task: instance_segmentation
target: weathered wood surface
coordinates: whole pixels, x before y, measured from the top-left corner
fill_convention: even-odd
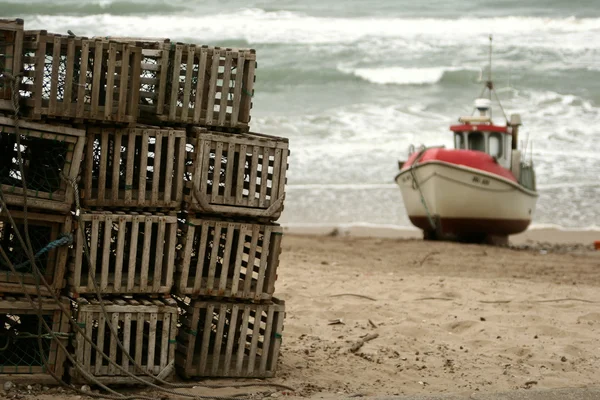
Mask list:
[[[181,325],[177,338],[178,344],[175,361],[176,369],[180,375],[187,378],[196,377],[253,377],[260,378],[271,377],[275,375],[281,342],[285,312],[285,302],[273,298],[273,304],[251,304],[220,301],[190,300],[177,302],[182,310]]]
[[[146,377],[122,352],[110,330],[109,323],[119,331],[119,338],[124,348],[141,368],[154,375],[158,375],[174,360],[175,354],[178,310],[175,301],[171,299],[153,299],[141,297],[130,299],[117,297],[103,299],[106,311],[109,317],[107,321],[97,299],[86,299],[81,297],[76,300],[75,320],[83,328],[84,334],[77,333],[74,342],[74,357],[82,365],[83,369],[102,382],[108,384],[139,383],[131,377],[104,358],[85,341],[85,337],[90,338],[105,353],[122,368],[135,376]],[[76,369],[70,368],[71,377],[74,382],[86,383],[86,378]]]
[[[86,153],[83,176],[82,204],[86,207],[123,208],[136,209],[148,208],[161,209],[180,209],[182,204],[183,190],[183,176],[185,157],[186,135],[184,130],[146,126],[139,126],[135,128],[121,128],[94,126],[88,128]]]
[[[281,249],[282,228],[274,224],[243,223],[221,219],[202,217],[196,218],[190,217],[182,227],[181,245],[182,255],[177,262],[177,271],[175,275],[175,290],[179,295],[202,296],[211,296],[254,300],[258,301],[271,299],[275,290],[275,284]]]
[[[250,120],[250,113],[254,88],[256,61],[256,55],[254,50],[224,48],[175,43],[158,43],[145,47],[142,51],[144,62],[142,66],[142,72],[147,85],[141,98],[146,100],[140,103],[141,120],[169,122],[227,128],[237,132],[247,131]]]
[[[14,76],[20,72],[22,67],[21,59],[23,42],[23,33],[24,23],[22,19],[10,20],[0,19],[0,110],[6,110],[13,113],[12,94],[12,90],[13,82],[6,74]]]
[[[58,377],[63,377],[66,354],[59,346],[57,340],[67,347],[70,330],[69,315],[63,314],[54,299],[33,297],[36,307],[32,307],[30,302],[24,296],[0,296],[0,318],[2,322],[0,326],[2,345],[8,344],[7,348],[3,350],[0,359],[0,381],[10,380],[14,382],[21,382],[31,384],[50,384],[56,382],[48,371],[53,371]],[[52,330],[50,334],[42,325],[42,338],[43,348],[41,353],[38,344],[38,311],[41,298],[41,314]],[[61,301],[68,311],[70,308],[69,299],[62,297]],[[44,365],[44,357],[48,362]],[[58,339],[52,339],[53,335]],[[6,343],[7,339],[11,343]]]
[[[184,197],[188,210],[209,214],[219,214],[260,218],[267,220],[277,220],[281,214],[285,197],[285,188],[288,165],[289,144],[288,139],[254,133],[238,134],[211,132],[201,128],[191,128],[188,138],[186,169],[186,185]]]
[[[76,233],[72,261],[69,265],[70,274],[68,280],[69,287],[73,294],[96,293],[91,276],[95,277],[96,282],[102,294],[134,294],[138,293],[155,294],[169,294],[173,281],[177,236],[177,218],[174,214],[126,213],[92,212],[82,214],[80,218],[84,226],[83,230],[79,229]],[[84,242],[89,246],[91,269],[84,252]]]
[[[45,124],[19,120],[19,130],[21,137],[21,151],[25,181],[27,185],[27,196],[28,206],[32,208],[65,213],[71,210],[74,200],[74,189],[62,178],[61,174],[70,179],[76,178],[79,174],[85,141],[85,131],[65,126]],[[13,119],[0,116],[0,182],[7,203],[11,205],[23,206],[24,189],[16,141],[16,132],[15,123]]]
[[[36,284],[37,276],[33,271],[26,251],[16,236],[15,231],[19,231],[24,241],[25,239],[24,220],[27,215],[29,237],[35,254],[43,248],[63,235],[71,234],[72,219],[70,215],[61,215],[43,214],[32,212],[25,213],[11,208],[10,212],[17,226],[12,225],[5,212],[0,213],[0,243],[18,273],[14,274],[4,260],[0,259],[0,293],[23,293],[22,281],[25,286],[25,291],[30,294],[50,295],[49,291],[42,283]],[[50,250],[36,259],[36,266],[42,273],[46,281],[51,288],[53,293],[58,294],[65,285],[65,272],[69,250],[67,245]]]
[[[21,84],[21,95],[26,115],[32,118],[50,117],[121,123],[131,123],[136,122],[138,114],[140,81],[141,77],[141,48],[129,43],[54,34],[43,31],[24,31],[23,56],[24,78]]]

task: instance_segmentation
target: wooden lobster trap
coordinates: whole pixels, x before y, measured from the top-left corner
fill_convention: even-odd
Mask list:
[[[83,193],[83,203],[84,207],[177,209],[181,208],[183,193],[183,180],[186,140],[185,131],[147,126],[139,126],[135,128],[119,128],[94,126],[87,129],[87,151],[84,170]]]
[[[203,217],[188,218],[182,229],[182,256],[177,263],[177,271],[175,275],[175,289],[180,295],[201,296],[210,296],[256,300],[270,300],[274,292],[281,247],[282,228],[277,225],[239,222]]]
[[[177,123],[219,127],[238,132],[248,130],[255,77],[256,55],[254,50],[249,50],[167,43],[147,47],[143,52],[145,61],[142,67],[142,73],[148,86],[140,98],[147,100],[140,105],[141,118],[146,119]],[[163,73],[168,67],[168,74]]]
[[[177,217],[173,214],[127,213],[91,212],[80,215],[80,227],[76,233],[75,238],[73,262],[69,266],[70,274],[68,283],[74,295],[96,292],[93,277],[101,293],[106,294],[132,294],[136,293],[159,294],[169,294],[173,283],[174,267],[177,238]],[[85,253],[85,247],[89,248],[89,263]]]
[[[4,251],[17,274],[13,273],[10,265],[0,256],[0,293],[23,293],[22,281],[25,287],[25,291],[30,294],[50,295],[49,290],[42,283],[37,281],[40,277],[36,274],[27,251],[27,236],[31,243],[35,257],[35,265],[54,293],[58,294],[65,285],[65,273],[69,251],[68,247],[72,241],[71,229],[72,219],[70,215],[61,215],[43,214],[31,212],[25,213],[21,211],[11,209],[0,212],[0,246]],[[16,225],[11,224],[6,212],[10,213]],[[25,242],[24,246],[17,237],[17,231]],[[27,217],[27,235],[24,224]]]
[[[201,128],[191,128],[192,137],[188,137],[184,198],[190,211],[212,214],[221,214],[274,220],[278,219],[282,211],[285,194],[286,175],[288,167],[289,139],[253,133],[243,134],[233,134],[207,131]]]
[[[98,300],[79,297],[74,304],[74,318],[83,331],[76,334],[74,342],[74,358],[83,370],[93,375],[96,380],[106,384],[139,383],[131,374],[146,380],[152,380],[144,372],[157,375],[174,362],[175,354],[178,312],[176,303],[173,299],[119,298],[103,298],[107,319]],[[71,366],[70,373],[72,381],[85,384],[88,379],[78,370]],[[104,357],[85,340],[86,337],[105,353],[114,364]],[[131,356],[135,362],[131,361],[125,354],[123,349]],[[117,333],[117,338],[111,331],[110,325]],[[118,344],[117,339],[122,343],[123,350]]]
[[[135,123],[138,116],[141,58],[141,48],[131,44],[99,39],[53,34],[43,31],[25,31],[23,49],[24,78],[21,85],[21,97],[26,107],[27,115],[32,118],[50,117],[123,123]]]
[[[59,345],[58,340],[66,347],[69,341],[70,330],[69,315],[64,314],[54,299],[32,297],[36,307],[34,308],[25,296],[13,297],[1,296],[0,301],[0,349],[0,381],[9,380],[16,383],[39,384],[55,384],[56,382],[50,371],[60,378],[63,377],[66,354]],[[70,309],[69,301],[65,298],[60,299],[66,310]],[[51,330],[50,333],[45,327],[38,317],[38,312]]]
[[[13,112],[12,94],[13,88],[13,77],[21,71],[22,67],[21,59],[23,42],[23,31],[24,23],[22,19],[10,20],[1,19],[0,22],[0,109]]]
[[[275,375],[281,342],[285,312],[285,302],[274,298],[271,304],[251,304],[217,301],[191,300],[187,299],[177,302],[183,313],[180,318],[181,324],[177,338],[178,344],[175,363],[178,374],[185,378],[198,377],[253,377],[260,378],[271,377]]]
[[[67,181],[78,177],[85,141],[85,131],[63,126],[43,124],[19,120],[17,128],[13,119],[0,116],[0,183],[3,194],[7,203],[13,205],[22,206],[24,201],[25,185],[28,205],[33,208],[61,212],[70,212],[74,199],[74,189]],[[21,155],[19,158],[19,149],[17,141],[17,132],[19,133]]]

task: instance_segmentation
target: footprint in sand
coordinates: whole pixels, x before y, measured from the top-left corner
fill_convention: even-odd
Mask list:
[[[477,321],[456,321],[445,325],[446,330],[453,333],[460,334],[468,330],[474,326],[479,324],[479,322]]]

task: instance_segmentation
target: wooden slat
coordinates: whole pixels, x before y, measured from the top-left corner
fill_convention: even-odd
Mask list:
[[[227,304],[221,303],[218,313],[218,320],[216,333],[216,337],[214,346],[212,350],[212,362],[211,375],[217,375],[218,369],[220,362],[221,349],[222,345],[222,340],[224,336],[224,327],[227,317],[226,310],[227,312]]]
[[[75,41],[70,38],[67,41],[67,47],[66,68],[65,82],[63,102],[62,107],[61,113],[64,115],[71,116],[72,91],[73,85],[74,75],[74,71],[77,61],[75,58]]]
[[[119,182],[121,178],[120,174],[121,152],[122,134],[122,130],[116,129],[114,133],[114,143],[112,157],[113,166],[111,188],[111,198],[112,202],[116,205],[119,200]],[[103,131],[103,135],[105,134]]]
[[[150,135],[151,130],[145,129],[142,132],[141,150],[140,152],[141,156],[140,161],[140,173],[139,180],[138,195],[137,199],[139,204],[141,205],[145,204],[146,200],[146,187],[148,171],[147,169],[148,165],[148,151]]]
[[[121,73],[119,85],[119,102],[117,108],[117,121],[123,121],[126,119],[128,91],[129,90],[128,85],[129,79],[131,51],[129,44],[123,44],[123,49],[121,53]]]
[[[171,330],[171,313],[164,313],[162,316],[162,331],[160,337],[160,350],[159,369],[162,371],[167,365],[169,360],[168,358],[169,338]]]
[[[132,313],[127,311],[124,315],[123,339],[123,347],[127,353],[131,354],[131,327]],[[122,360],[122,366],[125,370],[129,370],[129,358],[123,355]],[[138,338],[134,338],[135,341]]]
[[[273,173],[272,184],[271,188],[272,186],[270,201],[267,201],[267,205],[270,205],[277,200],[277,192],[276,188],[279,188],[280,174],[277,174]],[[275,166],[280,165],[281,165],[282,159],[282,150],[280,149],[275,149],[275,157],[273,170],[275,173]]]
[[[118,234],[117,238],[116,259],[115,267],[114,284],[114,290],[117,294],[121,291],[122,279],[123,266],[123,262],[125,255],[124,249],[126,236],[126,220],[124,216],[118,216]]]
[[[150,316],[149,336],[148,353],[148,359],[146,370],[152,374],[154,367],[155,350],[156,352],[157,317],[158,319],[157,313],[151,313]]]
[[[239,328],[237,324],[239,308],[240,306],[237,304],[233,304],[231,311],[230,321],[228,334],[227,339],[227,344],[225,354],[225,359],[223,371],[223,376],[228,376],[233,366],[231,361],[233,353],[233,347],[235,340],[236,335],[235,334],[236,330]]]
[[[193,69],[194,69],[195,46],[186,46],[187,50],[187,56],[186,73],[184,85],[182,104],[181,117],[181,122],[187,122],[190,102]]]
[[[244,311],[243,318],[241,328],[241,333],[239,338],[236,367],[235,368],[236,375],[239,376],[242,374],[243,362],[246,344],[247,336],[248,325],[251,308],[252,307],[248,305],[244,305]]]
[[[138,312],[136,319],[136,335],[135,337],[137,341],[135,355],[134,359],[136,364],[143,367],[142,362],[143,342],[146,313],[142,312]]]
[[[76,102],[76,118],[83,118],[85,111],[85,91],[87,83],[87,75],[88,65],[87,61],[89,57],[89,41],[87,40],[82,41],[81,55],[79,67],[79,81],[77,97]]]
[[[104,119],[108,120],[112,119],[113,108],[114,94],[114,87],[117,51],[117,44],[110,41],[108,49],[108,59],[106,81],[106,89],[104,107]],[[115,145],[115,150],[118,149]]]
[[[116,362],[117,360],[117,340],[111,332],[110,339],[109,355],[110,359]],[[111,321],[113,329],[117,329],[119,322],[119,312],[113,312],[111,316]],[[116,371],[116,367],[113,363],[109,363],[108,368],[108,375],[115,375]]]
[[[232,64],[233,52],[229,51],[225,51],[225,63],[224,70],[222,87],[221,92],[221,96],[219,108],[219,116],[218,123],[220,126],[224,126],[226,121],[227,113],[227,104],[230,86],[230,80]]]
[[[252,375],[254,373],[258,343],[260,332],[261,319],[263,310],[263,306],[259,305],[256,308],[253,324],[254,325],[252,335],[251,342],[250,351],[248,359],[247,371],[246,371],[248,375]]]
[[[235,171],[234,162],[236,145],[233,143],[228,143],[227,156],[226,177],[225,182],[224,203],[233,205],[235,202],[235,193],[233,196],[231,193],[233,175]]]
[[[213,53],[211,72],[210,75],[209,88],[207,100],[206,116],[205,123],[207,125],[212,125],[213,123],[214,106],[216,94],[217,81],[218,77],[218,72],[220,56],[220,50],[215,50]]]
[[[130,292],[134,291],[135,283],[136,267],[138,239],[139,233],[139,225],[142,217],[138,215],[135,215],[132,220],[132,224],[131,228],[129,248],[129,261],[128,266],[127,287],[127,291]]]
[[[169,121],[176,121],[177,114],[177,110],[179,91],[179,84],[181,69],[182,54],[183,50],[183,45],[175,45],[175,50],[172,73],[173,72],[171,87],[171,93],[169,101]]]
[[[246,151],[247,145],[243,144],[239,146],[239,163],[237,172],[236,187],[236,205],[241,206],[243,203],[244,177],[245,168],[246,160]]]
[[[210,304],[207,306],[204,324],[203,335],[202,339],[201,346],[200,358],[198,366],[198,376],[204,375],[208,359],[209,353],[211,328],[213,319],[214,305]]]
[[[208,52],[208,48],[201,48],[200,51],[198,72],[198,76],[196,88],[196,95],[194,103],[194,110],[193,123],[197,124],[200,123],[204,100],[204,91],[205,83]]]
[[[164,251],[165,247],[164,247],[166,224],[164,217],[158,217],[158,227],[156,245],[154,256],[154,266],[152,288],[153,286],[153,292],[156,293],[160,292],[161,283],[162,277],[162,271],[163,267],[166,263],[164,262],[163,257],[165,256]]]
[[[249,249],[248,259],[246,269],[246,274],[244,284],[243,297],[247,299],[250,295],[250,293],[253,275],[254,265],[256,257],[257,244],[260,233],[261,225],[255,224],[252,227],[252,237]]]
[[[163,136],[162,131],[156,129],[154,133],[156,138],[154,150],[153,177],[152,186],[151,201],[154,206],[158,201],[158,196],[160,188],[159,186],[161,178],[161,166],[162,148]]]
[[[270,261],[270,256],[269,252],[270,248],[270,241],[272,234],[272,227],[268,225],[264,227],[262,242],[262,245],[260,250],[261,254],[261,259],[260,257],[258,276],[255,291],[255,299],[259,299],[260,296],[263,292],[263,287],[265,279],[266,273],[267,268],[272,268],[274,269],[278,266],[267,263],[269,259]],[[273,293],[268,291],[267,293],[271,294]]]
[[[38,47],[36,51],[36,59],[35,84],[34,82],[35,88],[32,94],[34,98],[34,113],[35,117],[39,117],[42,112],[41,107],[42,109],[43,88],[45,84],[44,79],[45,60],[46,46],[46,41],[41,41],[38,43]]]
[[[252,146],[252,162],[250,168],[250,179],[249,183],[250,183],[249,191],[247,200],[246,205],[250,207],[255,207],[258,203],[258,199],[256,199],[256,193],[258,165],[258,146]]]
[[[53,43],[52,66],[50,84],[49,113],[51,115],[56,115],[57,113],[58,90],[59,78],[60,57],[61,45],[61,41],[60,37],[55,37]]]
[[[167,48],[163,47],[161,51],[159,65],[160,65],[159,70],[158,99],[157,97],[156,111],[157,115],[162,115],[164,111],[165,100],[167,88],[167,82],[169,59],[169,51]]]
[[[94,67],[92,78],[91,110],[91,118],[95,119],[99,117],[99,105],[100,91],[102,84],[103,46],[102,41],[94,41],[95,51],[93,67]]]
[[[130,132],[128,133],[127,156],[126,165],[125,188],[124,202],[126,206],[132,203],[133,176],[134,172],[134,166],[135,158],[134,160],[135,148],[135,135]]]
[[[271,153],[272,155],[273,150],[268,147],[263,147],[263,155],[261,175],[261,183],[259,199],[259,207],[263,208],[267,207],[268,202],[266,198],[267,194],[268,178],[269,174],[268,172],[269,160]]]
[[[214,289],[214,285],[216,269],[218,261],[218,253],[220,246],[220,240],[222,225],[222,223],[216,223],[214,227],[214,232],[212,235],[212,249],[210,257],[210,263],[208,268],[207,289],[208,294],[212,293]]]
[[[273,329],[274,311],[275,313],[274,307],[269,307],[267,311],[267,319],[262,350],[262,353],[260,361],[259,372],[263,376],[266,372],[266,368],[269,357],[269,351],[271,338],[272,334],[271,333]]]
[[[219,195],[219,191],[221,176],[222,154],[223,146],[223,142],[217,142],[215,152],[214,164],[213,175],[213,181],[211,193],[211,201],[212,203],[216,202]]]
[[[99,200],[103,201],[105,198],[106,181],[108,170],[107,172],[107,167],[108,159],[110,155],[109,144],[109,135],[105,132],[101,133],[100,150],[100,166],[98,180],[98,187],[97,196]]]
[[[188,281],[190,272],[191,262],[195,232],[196,226],[188,226],[187,231],[185,235],[184,252],[180,279],[179,286],[179,291],[182,293],[187,293]]]
[[[194,284],[193,293],[196,293],[200,291],[202,282],[203,270],[205,266],[204,259],[205,261],[205,253],[207,250],[206,246],[209,228],[207,224],[202,223],[201,227],[201,231],[199,248],[197,253],[196,274]]]
[[[127,103],[127,116],[124,122],[129,122],[131,123],[136,121],[138,114],[138,110],[140,98],[141,61],[141,48],[137,47],[132,50],[130,66],[131,70],[130,74],[131,76],[131,81],[128,92]]]
[[[87,285],[88,289],[93,290],[94,288],[92,278],[96,276],[97,260],[97,253],[99,246],[98,239],[98,235],[100,223],[98,216],[92,216],[92,228],[90,248],[90,267],[88,277],[88,281]]]
[[[82,269],[83,261],[84,263],[83,256],[83,244],[85,239],[83,233],[81,229],[77,229],[76,234],[77,245],[75,247],[75,259],[73,279],[73,286],[78,289],[81,285]]]
[[[231,126],[236,126],[233,124],[237,124],[242,98],[242,89],[244,73],[245,55],[242,51],[238,53],[237,61],[234,92],[233,97],[233,103],[231,117]]]
[[[144,239],[142,257],[141,265],[140,284],[140,290],[144,292],[148,290],[148,281],[149,265],[150,257],[153,252],[151,246],[153,218],[153,216],[146,216],[145,220],[144,235]]]
[[[108,277],[110,266],[110,258],[112,231],[112,216],[106,215],[103,220],[104,236],[102,247],[103,251],[101,269],[101,275],[100,290],[104,292],[108,287]]]
[[[227,223],[227,231],[225,244],[224,251],[223,261],[221,270],[221,274],[219,282],[219,286],[218,290],[220,294],[225,293],[227,284],[227,277],[230,270],[230,256],[232,248],[235,231],[235,224],[231,223]],[[235,275],[232,279],[236,279]]]
[[[240,279],[240,273],[242,261],[246,231],[249,225],[244,224],[240,224],[238,234],[238,245],[235,258],[234,265],[234,269],[232,287],[232,296],[236,296],[238,292],[238,288]]]
[[[160,200],[166,204],[171,203],[171,198],[173,183],[173,179],[178,180],[182,178],[177,177],[173,177],[174,162],[175,152],[175,131],[169,129],[167,136],[167,149],[166,166],[164,176],[164,180],[165,184],[164,189],[163,196]],[[162,168],[162,162],[161,164],[161,170]]]

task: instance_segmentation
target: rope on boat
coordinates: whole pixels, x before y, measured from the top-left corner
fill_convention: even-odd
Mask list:
[[[421,149],[419,153],[411,165],[410,170],[411,175],[413,179],[413,184],[415,188],[419,191],[420,198],[425,210],[426,214],[428,220],[430,225],[434,231],[437,230],[436,224],[430,213],[422,191],[415,174],[414,169],[415,166],[420,159],[428,148],[426,147]]]

